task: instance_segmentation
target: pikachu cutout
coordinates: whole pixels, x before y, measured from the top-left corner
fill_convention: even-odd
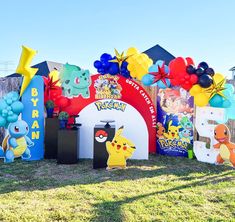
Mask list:
[[[122,136],[124,126],[121,126],[117,131],[112,141],[111,142],[109,141],[106,142],[106,148],[109,155],[109,157],[107,163],[107,170],[116,169],[125,169],[126,167],[126,160],[131,157],[136,148],[132,141],[129,140]]]

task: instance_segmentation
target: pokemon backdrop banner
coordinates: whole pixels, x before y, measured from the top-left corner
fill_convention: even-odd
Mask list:
[[[136,82],[118,75],[113,76],[108,74],[104,75],[99,75],[99,74],[89,77],[86,71],[77,70],[70,78],[64,81],[63,94],[69,98],[70,98],[70,105],[63,109],[71,115],[80,114],[79,121],[82,125],[81,136],[81,147],[86,147],[86,149],[80,149],[79,157],[84,158],[93,158],[93,139],[94,126],[100,123],[100,120],[109,119],[115,120],[116,129],[117,128],[123,125],[125,126],[125,135],[136,144],[136,150],[133,155],[132,159],[148,159],[148,152],[156,153],[156,115],[155,108],[149,96],[143,88]]]
[[[193,104],[193,99],[188,92],[183,89],[178,87],[162,89],[158,89],[157,104],[157,141],[157,149],[158,153],[165,155],[176,156],[188,156],[188,148],[193,145],[193,111],[194,113]]]

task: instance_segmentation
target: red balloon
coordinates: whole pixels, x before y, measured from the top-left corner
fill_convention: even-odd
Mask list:
[[[190,75],[190,80],[192,84],[197,84],[198,80],[198,76],[194,74]]]
[[[190,65],[194,65],[193,59],[190,57],[186,57],[187,65],[187,66]]]
[[[186,63],[184,59],[185,58],[179,57],[178,57],[175,59],[169,64],[170,72],[171,74],[171,72],[175,74],[183,72],[185,72],[185,69]]]
[[[55,100],[57,98],[62,95],[62,90],[59,86],[58,88],[52,89],[49,91],[49,97],[51,100]]]
[[[67,98],[63,96],[61,96],[57,98],[56,101],[57,106],[61,108],[61,109],[66,107],[70,105],[70,100]]]
[[[188,83],[186,84],[185,82],[182,86],[182,88],[183,88],[188,91],[192,88],[192,84]]]
[[[173,86],[175,86],[179,85],[179,81],[176,79],[171,79],[170,81]]]
[[[169,65],[170,73],[171,84],[175,86],[180,86],[185,89],[188,90],[190,90],[193,85],[197,83],[198,79],[194,74],[190,75],[187,73],[186,69],[188,65],[194,65],[192,58],[188,57],[184,59],[183,57],[178,57],[171,61]]]

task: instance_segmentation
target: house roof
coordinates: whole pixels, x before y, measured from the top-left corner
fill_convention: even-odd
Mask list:
[[[46,61],[39,63],[31,67],[36,68],[38,68],[38,70],[36,74],[36,75],[47,76],[48,76],[48,75],[51,71],[56,70],[60,71],[62,69],[63,65],[62,63],[58,63],[50,61]],[[8,76],[9,77],[17,77],[20,75],[16,73],[15,73]]]
[[[229,71],[235,71],[235,66],[231,68],[230,67]]]
[[[175,57],[170,53],[159,45],[158,44],[145,51],[143,52],[146,53],[153,61],[154,64],[157,60],[162,60],[166,62],[166,65],[168,65],[171,60],[175,59]]]
[[[158,60],[162,60],[166,62],[166,65],[168,65],[170,61],[174,59],[175,57],[170,53],[159,45],[158,44],[150,48],[143,52],[145,53],[152,59],[154,63]],[[63,65],[64,64],[60,63],[49,61],[44,61],[42,62],[37,64],[31,67],[36,68],[38,68],[36,75],[47,76],[51,71],[55,70],[55,69],[59,71],[62,69]],[[7,76],[10,77],[19,77],[20,75],[16,73],[14,73],[10,75]]]

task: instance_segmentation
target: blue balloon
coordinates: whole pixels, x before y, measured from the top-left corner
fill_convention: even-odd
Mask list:
[[[109,68],[110,64],[108,61],[103,61],[102,64],[102,68],[107,69]]]
[[[166,79],[166,85],[160,80],[157,82],[157,86],[162,89],[164,89],[169,88],[171,84],[170,85],[170,80],[168,79]]]
[[[103,53],[100,58],[101,62],[106,61],[108,61],[112,59],[112,56],[111,55],[107,53]]]
[[[143,76],[141,82],[142,80],[143,85],[148,86],[152,85],[154,80],[154,76],[150,74],[147,74]]]
[[[223,97],[217,94],[215,95],[210,99],[209,104],[213,107],[222,107],[223,103]]]
[[[111,63],[111,64],[108,70],[108,73],[112,75],[115,75],[119,73],[119,67],[118,63]]]
[[[200,64],[199,62],[198,68],[203,68],[205,70],[210,67],[208,65],[206,62],[201,62]]]
[[[128,64],[129,63],[125,61],[123,62],[122,63],[121,68],[123,68],[127,69]]]
[[[99,68],[101,69],[98,69],[98,72],[101,74],[105,74],[105,70],[103,68]]]
[[[97,60],[94,62],[94,66],[97,70],[98,69],[102,67],[102,65],[101,61]]]

